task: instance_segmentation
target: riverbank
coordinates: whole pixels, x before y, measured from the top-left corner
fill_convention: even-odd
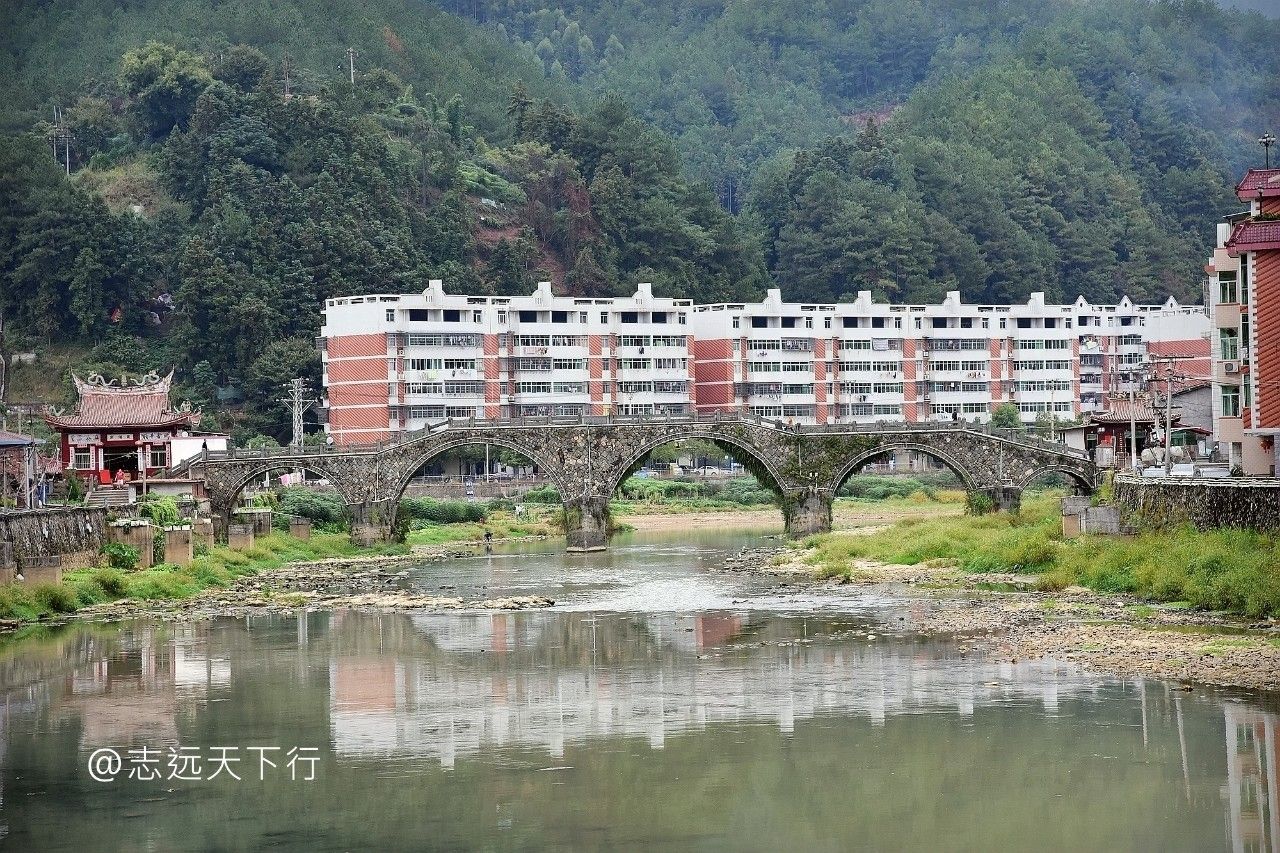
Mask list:
[[[555,600],[541,595],[506,596],[475,598],[417,592],[409,587],[409,566],[473,553],[473,549],[439,546],[394,556],[370,554],[356,557],[294,563],[239,577],[226,586],[207,589],[196,595],[181,599],[159,600],[122,599],[83,607],[69,618],[99,621],[144,617],[183,622],[198,621],[227,616],[236,617],[315,610],[351,609],[366,612],[484,610],[523,610],[553,606]]]
[[[1051,497],[1030,501],[1020,516],[963,517],[929,520],[907,519],[891,524],[834,532],[785,547],[748,552],[732,559],[728,567],[830,585],[862,584],[911,602],[900,629],[911,633],[952,635],[962,639],[961,654],[982,652],[1007,661],[1046,657],[1070,661],[1089,669],[1119,675],[1142,675],[1193,683],[1272,690],[1280,690],[1280,623],[1265,591],[1275,578],[1274,542],[1248,533],[1145,535],[1129,538],[1090,537],[1070,543],[1053,534],[1053,518],[1045,511]],[[1149,578],[1187,579],[1187,583],[1156,586]],[[1205,605],[1226,600],[1242,605],[1231,609]],[[1235,551],[1243,537],[1252,551]]]
[[[724,511],[702,507],[686,507],[660,503],[631,505],[618,512],[615,502],[615,518],[623,518],[627,526],[638,531],[676,531],[684,529],[748,529],[781,533],[784,520],[780,509],[773,506],[738,507]],[[890,498],[879,501],[841,498],[835,501],[833,508],[833,529],[847,530],[888,525],[906,519],[920,519],[958,517],[963,514],[963,499],[956,501],[917,500],[910,498]]]
[[[0,630],[12,630],[26,624],[61,618],[94,606],[126,600],[134,602],[171,602],[189,600],[208,590],[226,587],[243,577],[252,576],[293,563],[360,556],[381,557],[407,554],[406,546],[392,545],[364,548],[353,545],[346,534],[315,533],[309,540],[301,540],[280,532],[258,538],[253,548],[241,552],[219,544],[195,557],[189,566],[180,567],[162,564],[142,571],[127,571],[106,567],[66,571],[60,584],[12,584],[0,587]]]

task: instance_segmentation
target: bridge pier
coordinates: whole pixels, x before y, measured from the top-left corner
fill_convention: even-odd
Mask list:
[[[394,541],[394,519],[395,501],[379,501],[348,504],[348,510],[350,517],[350,536],[352,543],[358,546],[368,546]]]
[[[830,532],[832,525],[833,493],[814,489],[784,496],[783,507],[786,533],[793,538],[802,538],[814,534]]]
[[[604,551],[610,534],[610,523],[609,500],[607,496],[587,496],[564,501],[564,525],[567,543],[567,550],[571,552]]]
[[[1015,513],[1020,511],[1022,490],[1016,486],[1004,485],[997,485],[980,489],[979,492],[990,498],[995,510]]]

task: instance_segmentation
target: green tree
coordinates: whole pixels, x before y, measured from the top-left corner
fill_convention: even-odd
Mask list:
[[[1003,403],[996,407],[992,412],[990,423],[993,427],[1005,429],[1022,429],[1022,422],[1018,407],[1012,403]]]

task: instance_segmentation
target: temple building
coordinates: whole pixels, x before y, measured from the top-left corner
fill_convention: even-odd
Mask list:
[[[155,477],[174,464],[199,453],[203,448],[224,449],[227,437],[194,433],[202,415],[185,402],[175,407],[169,400],[173,371],[162,378],[153,372],[135,381],[121,380],[120,384],[94,373],[83,379],[72,375],[79,400],[72,414],[53,413],[45,416],[46,423],[59,435],[61,461],[67,476],[76,475],[97,484]]]

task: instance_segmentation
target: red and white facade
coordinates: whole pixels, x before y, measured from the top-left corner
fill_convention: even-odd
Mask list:
[[[1063,420],[1106,408],[1106,396],[1138,384],[1147,361],[1161,355],[1180,355],[1179,370],[1202,379],[1209,374],[1208,320],[1202,308],[1181,306],[1172,300],[1160,306],[1140,306],[1125,299],[1115,306],[1097,306],[1080,299],[1069,305],[1048,305],[1037,292],[1023,305],[967,305],[952,291],[939,305],[896,305],[874,302],[865,290],[851,303],[823,304],[785,303],[778,290],[770,290],[764,302],[695,306],[693,319],[696,410],[742,412],[799,423],[952,420],[987,420],[995,406],[1012,402],[1028,423],[1044,412]]]
[[[693,306],[688,300],[657,299],[645,283],[630,298],[557,297],[546,282],[526,297],[480,297],[446,294],[439,280],[420,294],[347,297],[327,301],[321,343],[327,399],[327,429],[337,444],[364,444],[448,418],[503,419],[544,415],[663,414],[738,412],[797,423],[953,420],[987,420],[995,406],[1013,402],[1028,423],[1047,411],[1064,420],[1106,407],[1106,394],[1129,390],[1153,356],[1180,354],[1180,371],[1207,380],[1210,368],[1208,317],[1200,307],[1136,305],[1125,299],[1115,306],[1046,304],[1040,293],[1019,306],[968,305],[953,291],[939,305],[896,305],[874,301],[865,290],[853,302],[833,304],[786,303],[775,289],[761,302]]]
[[[1280,169],[1250,169],[1236,189],[1238,198],[1249,205],[1249,212],[1232,216],[1218,226],[1217,246],[1206,268],[1212,323],[1215,440],[1228,448],[1230,464],[1250,475],[1275,475],[1280,457],[1275,441],[1280,431],[1280,348],[1273,339],[1280,330]]]
[[[632,297],[590,298],[556,296],[545,281],[530,296],[466,296],[445,293],[442,282],[434,279],[421,294],[371,295],[327,300],[320,342],[326,392],[326,428],[336,444],[365,444],[449,418],[502,419],[545,415],[682,414],[692,411],[693,400],[689,301],[653,297],[649,284],[640,284]]]

